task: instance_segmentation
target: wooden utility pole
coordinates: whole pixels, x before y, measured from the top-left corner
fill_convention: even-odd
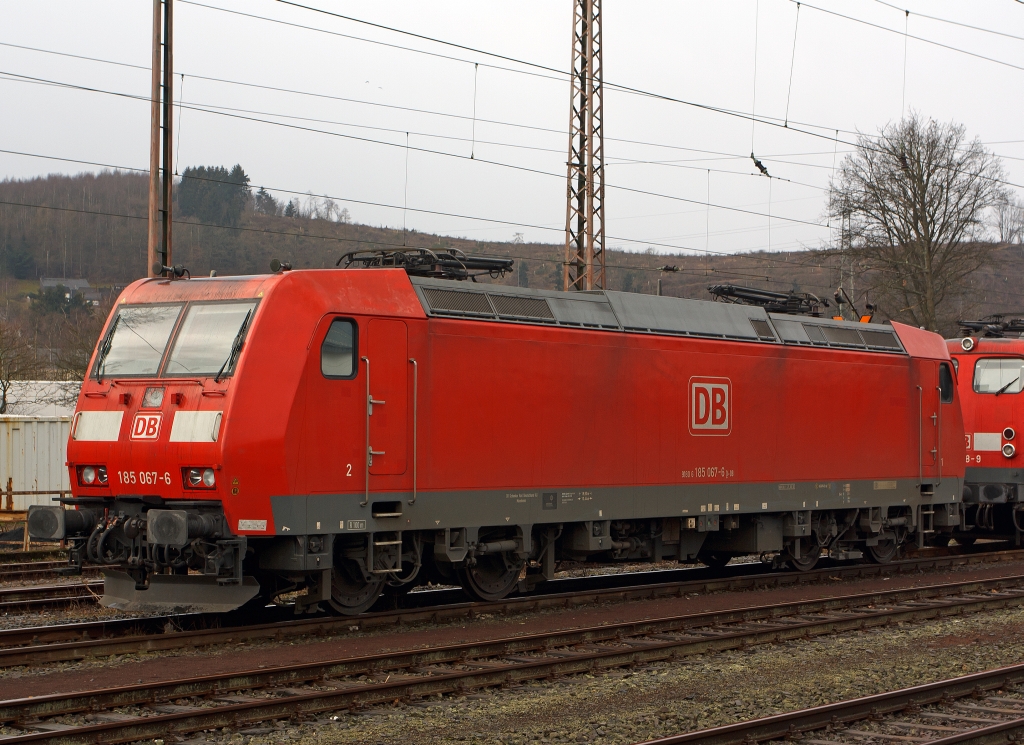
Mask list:
[[[172,265],[172,203],[173,167],[172,160],[173,82],[173,0],[153,0],[153,22],[152,45],[150,169],[148,222],[148,269],[150,277],[163,276],[162,267]]]
[[[580,290],[606,289],[605,266],[603,112],[602,18],[599,0],[574,0],[573,36],[567,189],[566,239],[564,269],[564,290]]]

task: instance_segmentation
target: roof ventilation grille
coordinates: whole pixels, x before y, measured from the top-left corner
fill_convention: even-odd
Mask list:
[[[438,314],[494,317],[493,312],[485,294],[481,292],[458,291],[425,287],[422,291],[431,311]]]
[[[555,320],[547,301],[541,298],[491,294],[490,297],[494,307],[500,317],[526,318],[550,321]]]

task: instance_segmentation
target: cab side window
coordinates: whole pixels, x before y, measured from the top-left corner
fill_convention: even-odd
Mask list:
[[[954,382],[952,372],[948,363],[941,363],[939,369],[939,378],[940,398],[942,403],[952,403],[954,394]]]
[[[342,319],[335,319],[331,324],[321,347],[321,370],[323,375],[328,378],[354,378],[357,370],[356,357],[357,352],[356,335],[356,327],[353,321]]]

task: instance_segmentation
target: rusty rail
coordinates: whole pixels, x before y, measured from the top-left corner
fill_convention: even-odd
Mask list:
[[[180,735],[210,728],[237,727],[269,720],[307,716],[406,699],[505,685],[555,676],[587,673],[766,643],[777,643],[811,636],[877,627],[890,624],[1024,605],[1024,574],[1010,577],[859,594],[808,601],[618,623],[450,645],[226,673],[74,693],[66,693],[0,702],[0,722],[23,732],[4,741],[15,743],[49,743],[126,742],[171,734]],[[45,717],[59,717],[89,711],[96,719],[77,727],[49,728]],[[104,718],[95,714],[117,707],[143,707],[142,715]],[[739,745],[745,738],[708,742],[712,745]],[[1023,665],[1018,677],[1024,681]]]

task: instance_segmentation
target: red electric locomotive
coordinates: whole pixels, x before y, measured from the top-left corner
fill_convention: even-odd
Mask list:
[[[55,507],[33,507],[29,520],[34,538],[69,540],[72,563],[106,566],[105,605],[137,611],[225,610],[303,587],[298,609],[326,604],[341,613],[361,613],[385,591],[400,592],[429,577],[459,583],[476,598],[497,599],[536,578],[552,577],[558,561],[699,560],[715,565],[743,553],[775,554],[796,568],[810,568],[822,553],[889,561],[902,545],[957,526],[965,462],[963,429],[947,348],[939,336],[912,328],[769,313],[760,307],[614,292],[568,293],[453,281],[449,278],[506,271],[512,262],[472,260],[451,251],[347,255],[345,270],[289,271],[286,265],[266,276],[139,280],[124,290],[98,344],[77,407],[67,454],[73,495]]]
[[[1024,388],[1024,340],[1020,336],[1024,331],[1024,320],[994,316],[977,322],[962,322],[964,338],[947,341],[949,350],[958,372],[958,387],[965,428],[966,468],[963,496],[964,526],[954,535],[960,543],[973,543],[977,537],[1012,537],[1020,546],[1022,517],[1024,513],[1024,469],[1016,435],[1024,419],[1024,397],[1019,395]]]

